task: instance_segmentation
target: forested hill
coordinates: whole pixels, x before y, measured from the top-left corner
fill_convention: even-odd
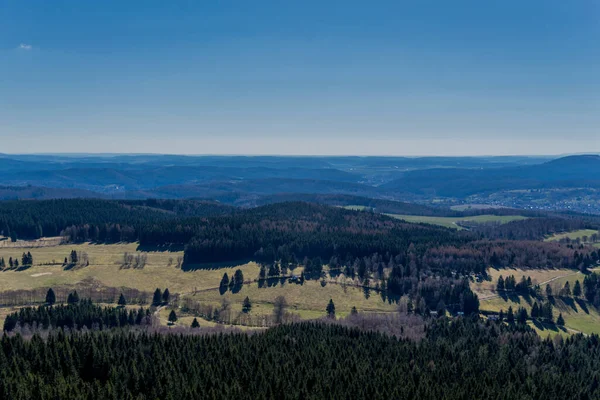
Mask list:
[[[425,338],[420,341],[395,338],[372,332],[363,332],[333,324],[306,323],[280,326],[259,334],[191,335],[157,335],[122,331],[65,334],[61,331],[53,333],[46,339],[36,336],[28,340],[19,335],[1,337],[0,342],[0,398],[19,400],[34,399],[234,399],[465,399],[469,398],[553,400],[572,399],[595,399],[599,397],[600,341],[597,336],[576,335],[565,340],[542,340],[529,327],[459,318],[453,321],[439,320],[428,327]]]
[[[159,221],[180,219],[189,216],[203,217],[228,214],[236,209],[216,202],[204,201],[168,200],[122,201],[91,199],[55,199],[39,201],[29,200],[0,202],[0,232],[3,236],[24,239],[35,239],[44,236],[60,236],[67,228],[74,227],[84,228],[87,232],[85,237],[72,238],[78,241],[87,240],[112,242],[125,241],[136,241],[143,226],[149,225]]]

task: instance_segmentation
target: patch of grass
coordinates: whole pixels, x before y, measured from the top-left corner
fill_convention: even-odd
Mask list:
[[[585,229],[583,230],[578,230],[559,234],[555,234],[546,238],[545,237],[545,241],[558,241],[562,239],[568,238],[572,240],[580,239],[586,236],[589,238],[594,234],[599,232],[597,230]]]
[[[370,290],[369,299],[365,295],[365,291],[361,288],[329,283],[323,287],[320,282],[312,281],[305,281],[304,285],[291,284],[286,281],[283,285],[279,284],[269,287],[259,288],[258,283],[245,284],[239,293],[227,292],[222,296],[217,289],[204,292],[190,297],[205,304],[220,305],[223,299],[227,299],[234,310],[241,309],[241,304],[247,295],[253,304],[252,314],[272,313],[272,305],[276,297],[284,296],[288,304],[288,311],[297,314],[304,319],[324,317],[327,304],[331,298],[336,306],[336,314],[343,315],[350,313],[352,307],[356,307],[358,311],[371,312],[391,312],[396,310],[397,306],[394,302],[384,301],[378,293]]]
[[[500,276],[507,277],[513,274],[518,282],[522,276],[531,277],[533,284],[541,284],[550,280],[555,279],[558,281],[563,278],[572,280],[571,287],[572,288],[575,280],[579,279],[581,284],[584,277],[579,271],[568,269],[530,269],[508,268],[497,269],[489,268],[488,273],[491,280],[480,282],[471,282],[471,289],[481,297],[490,296],[496,294],[497,281]],[[554,290],[555,285],[553,280],[552,285]],[[565,285],[563,280],[562,285]]]
[[[76,284],[90,277],[109,287],[129,287],[152,292],[157,287],[163,289],[167,287],[174,293],[182,293],[218,287],[224,272],[231,276],[239,267],[243,271],[246,279],[255,279],[259,273],[259,265],[252,263],[228,268],[202,269],[186,272],[176,267],[177,257],[182,256],[184,252],[144,252],[147,256],[147,263],[143,269],[121,269],[124,252],[135,254],[137,247],[137,243],[125,244],[96,245],[92,244],[66,245],[38,248],[6,249],[0,248],[0,257],[4,257],[7,262],[9,257],[20,257],[23,252],[31,251],[35,265],[23,271],[0,271],[0,291],[27,289],[56,286],[67,284]],[[88,253],[90,266],[65,271],[62,265],[64,259],[73,250]]]
[[[596,308],[583,299],[564,298],[556,296],[553,299],[553,310],[555,320],[561,312],[565,321],[565,327],[570,329],[588,334],[596,333],[600,333],[600,314]],[[506,297],[496,297],[481,301],[480,306],[480,310],[498,313],[500,310],[507,311],[510,306],[516,311],[520,307],[525,307],[530,314],[533,302],[541,300],[528,297],[513,295]]]
[[[407,222],[416,223],[425,223],[434,225],[438,225],[450,228],[459,229],[464,229],[456,223],[463,222],[490,223],[488,222],[506,223],[518,220],[522,220],[528,218],[520,215],[501,216],[491,215],[483,215],[464,217],[442,217],[420,216],[411,215],[389,214],[385,214],[391,217],[404,220]]]

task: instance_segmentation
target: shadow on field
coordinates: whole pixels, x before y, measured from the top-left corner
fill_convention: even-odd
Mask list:
[[[223,268],[230,268],[239,267],[251,261],[249,258],[245,260],[240,260],[227,262],[215,263],[193,264],[183,264],[181,270],[185,272],[201,270],[215,270]]]
[[[538,320],[533,320],[533,325],[534,323],[535,327],[541,331],[550,331],[556,333],[560,331],[565,332],[567,332],[566,328],[562,326],[560,326],[560,327],[555,324],[545,323],[543,323]]]
[[[589,310],[584,300],[580,299],[577,299],[575,300],[580,308],[587,314],[589,314]]]
[[[136,249],[136,251],[145,252],[179,252],[184,251],[184,245],[172,245],[156,246],[142,245],[138,245]]]
[[[576,304],[575,306],[575,301],[573,298],[567,297],[561,297],[561,301],[566,305],[572,309],[573,311],[578,312]]]

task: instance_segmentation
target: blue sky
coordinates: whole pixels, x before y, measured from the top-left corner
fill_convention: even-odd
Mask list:
[[[0,152],[17,153],[46,152],[139,152],[172,153],[457,155],[492,154],[553,154],[600,151],[600,3],[596,0],[414,1],[151,1],[54,1],[0,0]]]

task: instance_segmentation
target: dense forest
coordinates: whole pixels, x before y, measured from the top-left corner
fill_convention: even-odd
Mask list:
[[[307,323],[280,326],[259,334],[169,335],[122,331],[76,333],[66,334],[59,330],[44,339],[36,335],[29,339],[19,336],[3,336],[0,342],[0,397],[15,399],[85,398],[90,399],[191,399],[200,398],[223,399],[341,399],[461,399],[473,397],[491,399],[590,399],[599,397],[600,341],[597,336],[576,335],[566,339],[542,340],[528,327],[515,323],[509,325],[460,318],[451,322],[444,319],[431,322],[422,340],[400,339],[374,332],[364,332],[335,324]]]
[[[18,326],[36,326],[42,329],[55,328],[67,328],[72,329],[85,327],[89,329],[95,328],[100,330],[110,328],[139,325],[150,324],[151,315],[149,309],[128,310],[121,307],[104,307],[94,304],[87,298],[67,305],[57,305],[33,307],[25,307],[14,313],[7,316],[4,322],[4,331],[11,331]]]

